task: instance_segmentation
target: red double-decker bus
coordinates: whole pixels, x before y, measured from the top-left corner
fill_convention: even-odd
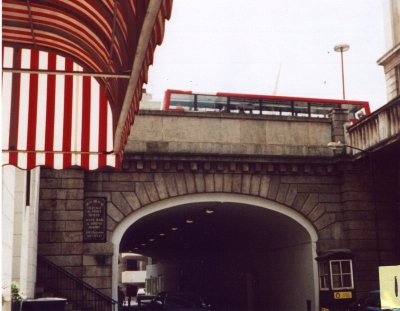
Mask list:
[[[217,93],[213,94],[197,93],[191,91],[173,90],[166,90],[163,106],[163,110],[168,111],[192,111],[215,112],[242,113],[260,115],[270,115],[321,118],[328,118],[333,108],[342,108],[347,110],[349,114],[349,120],[356,121],[370,114],[369,102],[363,101],[343,100],[312,98],[263,95],[228,93]]]

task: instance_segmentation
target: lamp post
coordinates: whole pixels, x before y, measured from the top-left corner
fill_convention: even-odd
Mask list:
[[[342,80],[342,87],[343,99],[345,99],[345,90],[344,73],[344,69],[343,56],[343,52],[349,50],[350,46],[347,44],[341,44],[334,46],[334,52],[340,52],[341,56],[341,62]]]
[[[341,142],[342,141],[330,142],[327,145],[328,149],[335,150],[347,148],[357,150],[364,154],[368,157],[369,167],[371,172],[372,186],[373,203],[375,220],[375,234],[376,244],[378,255],[378,265],[381,266],[381,260],[379,232],[379,226],[378,213],[377,204],[376,183],[375,168],[373,159],[371,151],[358,148],[359,147],[352,146]]]

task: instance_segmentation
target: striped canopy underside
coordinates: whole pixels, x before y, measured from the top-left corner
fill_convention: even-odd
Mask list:
[[[144,56],[139,76],[135,79],[126,79],[105,77],[95,78],[67,75],[51,75],[3,72],[2,126],[3,130],[3,164],[11,164],[28,169],[40,165],[62,169],[76,164],[88,169],[95,169],[104,165],[119,166],[122,153],[141,99],[143,83],[147,82],[148,67],[152,64],[155,47],[162,43],[165,19],[169,19],[173,0],[162,0],[154,23]],[[79,71],[98,73],[125,74],[130,75],[137,52],[137,47],[149,5],[158,0],[2,0],[2,28],[3,68]],[[122,107],[129,84],[133,80],[137,82],[133,87],[134,93],[124,120],[120,119]],[[122,124],[121,134],[116,138],[116,126]],[[119,147],[116,151],[114,147],[117,139]]]

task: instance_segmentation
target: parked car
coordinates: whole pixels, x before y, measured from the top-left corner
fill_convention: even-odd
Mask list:
[[[207,305],[203,299],[199,296],[195,294],[191,293],[175,292],[161,292],[154,298],[150,304],[150,310],[177,311],[198,311],[211,310],[210,305]]]
[[[381,309],[380,292],[379,290],[375,290],[371,291],[363,297],[356,303],[350,305],[348,309],[350,311],[400,311],[400,309]]]

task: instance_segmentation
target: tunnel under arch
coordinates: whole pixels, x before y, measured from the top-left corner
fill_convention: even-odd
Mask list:
[[[152,203],[127,216],[118,224],[113,233],[112,240],[114,246],[113,265],[113,297],[117,298],[118,255],[122,247],[127,252],[126,236],[130,234],[142,235],[144,227],[151,223],[156,227],[160,227],[159,217],[170,217],[181,223],[193,212],[199,214],[207,208],[215,209],[213,224],[207,225],[208,218],[203,218],[203,225],[196,223],[204,229],[188,233],[186,244],[179,244],[178,249],[186,249],[191,255],[196,248],[198,256],[203,252],[203,258],[185,255],[185,263],[179,262],[181,266],[195,265],[198,273],[200,264],[206,258],[205,253],[214,260],[208,266],[216,264],[224,269],[219,269],[219,279],[227,279],[218,284],[226,289],[232,284],[237,284],[233,291],[242,292],[248,304],[250,300],[265,300],[274,305],[275,310],[287,310],[295,308],[305,308],[307,299],[311,301],[314,309],[318,304],[318,289],[317,268],[315,260],[316,252],[317,233],[311,222],[296,211],[282,204],[273,201],[247,195],[220,193],[211,193],[180,196]],[[218,243],[204,243],[198,242],[210,239],[210,230],[216,234],[213,239],[227,246],[227,254],[217,255]],[[157,256],[166,260],[172,256],[150,250],[142,250],[146,255]],[[233,244],[219,236],[233,234]],[[255,298],[249,297],[249,288],[255,287],[250,292],[256,291]],[[186,274],[196,276],[196,271],[190,271]],[[188,238],[194,246],[186,246]],[[251,306],[262,302],[251,302]],[[214,272],[207,270],[211,277]],[[226,233],[228,226],[232,232]],[[207,282],[215,285],[215,280]],[[223,227],[219,231],[214,227]],[[206,249],[211,244],[215,247]],[[165,248],[170,249],[172,244]],[[236,298],[239,304],[240,299]]]

